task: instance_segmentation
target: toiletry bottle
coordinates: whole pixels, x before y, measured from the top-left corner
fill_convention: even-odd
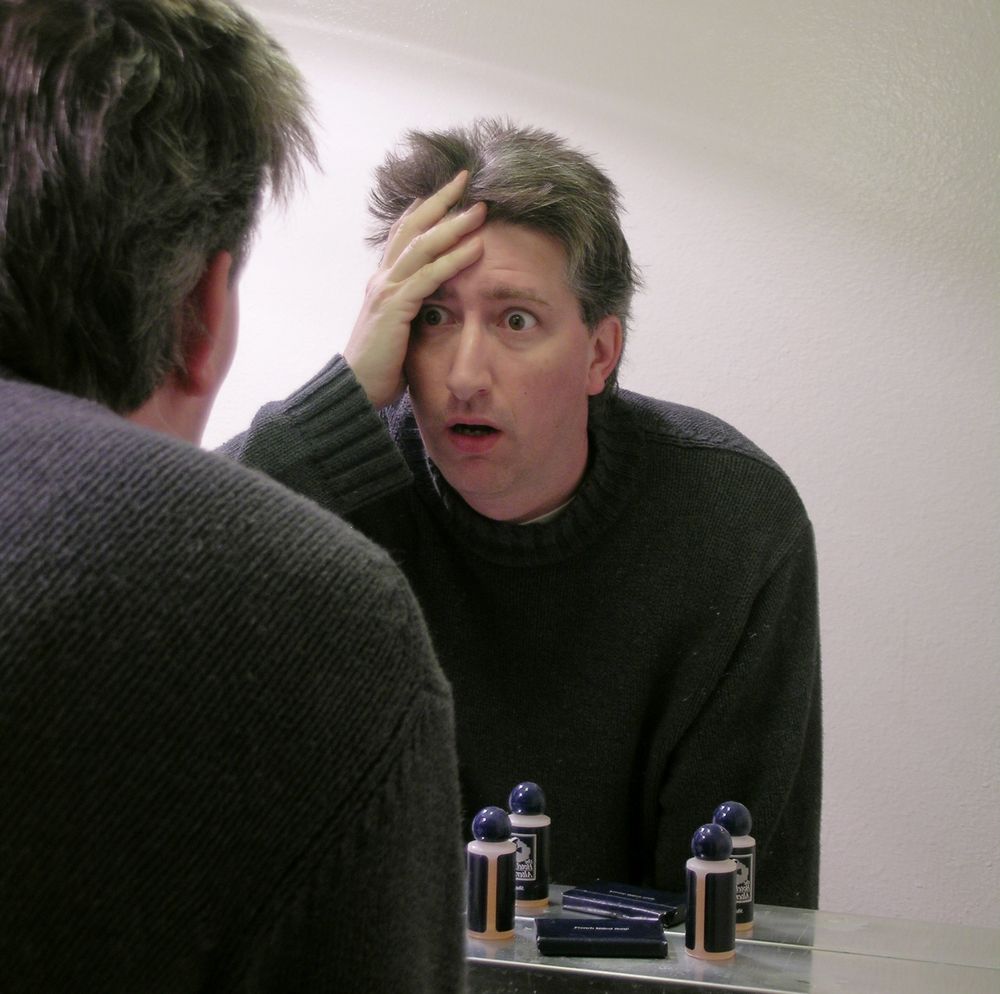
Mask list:
[[[729,858],[732,850],[731,837],[724,827],[715,823],[701,826],[694,834],[691,845],[693,856],[686,862],[687,890],[687,907],[685,945],[688,954],[701,959],[725,959],[733,956],[735,952],[736,880],[737,863]]]
[[[752,932],[754,913],[755,871],[755,839],[750,835],[752,821],[750,813],[744,804],[734,801],[726,801],[719,805],[714,812],[713,821],[726,829],[731,836],[733,846],[732,857],[739,865],[737,872],[737,896],[736,929],[738,933]]]
[[[548,905],[549,873],[549,838],[551,819],[545,812],[545,795],[535,782],[526,781],[515,786],[509,796],[510,819],[514,841],[517,847],[516,872],[516,906],[523,909],[540,908]]]
[[[490,806],[479,811],[472,822],[473,841],[467,844],[467,883],[468,889],[467,926],[470,936],[482,939],[506,939],[514,936],[515,882],[515,865],[516,847],[511,835],[511,824],[507,813],[499,807]]]

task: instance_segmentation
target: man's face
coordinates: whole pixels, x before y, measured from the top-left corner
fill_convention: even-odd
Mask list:
[[[425,300],[412,334],[405,367],[414,412],[427,451],[450,485],[478,512],[496,520],[529,521],[567,502],[579,483],[586,466],[588,397],[601,391],[619,356],[622,332],[617,317],[605,317],[592,332],[581,320],[579,303],[566,282],[566,254],[557,239],[523,226],[493,222],[480,230],[485,250],[477,262],[451,279]]]

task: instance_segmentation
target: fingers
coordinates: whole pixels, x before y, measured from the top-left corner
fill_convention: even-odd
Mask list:
[[[425,267],[432,264],[460,243],[464,238],[482,225],[486,217],[487,209],[485,204],[477,203],[465,211],[441,219],[432,227],[413,237],[403,249],[388,271],[388,278],[395,282],[403,282]]]
[[[392,226],[383,257],[383,268],[392,268],[414,239],[422,235],[441,221],[461,198],[468,180],[468,171],[462,170],[454,178],[430,196],[416,200],[408,207]]]
[[[394,222],[390,227],[386,241],[383,255],[383,259],[387,260],[393,246],[399,244],[400,240],[397,237],[399,230],[411,217],[414,212],[422,205],[426,202],[426,198],[418,198],[412,202]],[[401,242],[402,246],[405,247],[405,242]]]
[[[469,173],[463,171],[428,198],[415,201],[392,226],[381,265],[368,284],[363,307],[344,351],[344,355],[373,405],[379,408],[395,400],[405,385],[403,373],[411,326],[425,298],[478,259],[484,251],[484,240],[476,234],[486,219],[487,206],[480,202],[459,213],[450,213],[463,196]]]
[[[422,266],[408,278],[398,282],[386,279],[383,271],[369,285],[364,305],[344,351],[344,356],[372,404],[379,409],[397,399],[405,385],[403,370],[409,341],[411,325],[425,299],[451,278],[478,259],[484,250],[484,240],[473,233],[462,239],[454,246]]]
[[[415,317],[424,299],[434,293],[437,289],[464,269],[473,264],[482,254],[484,247],[483,238],[472,236],[462,238],[454,247],[440,253],[432,251],[430,260],[419,266],[416,271],[404,277],[396,284],[407,299],[413,312],[410,318]],[[423,257],[423,248],[412,246],[407,259],[401,259],[399,265],[403,265],[411,257],[415,260]]]

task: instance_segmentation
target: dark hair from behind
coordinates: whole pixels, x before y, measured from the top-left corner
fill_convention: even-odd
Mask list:
[[[201,332],[183,308],[211,257],[220,250],[232,251],[237,267],[245,256],[265,192],[284,197],[294,183],[303,160],[316,161],[303,82],[280,47],[239,7],[224,0],[0,0],[0,364],[27,380],[98,401],[124,414],[140,406],[172,370],[182,370],[188,338]]]
[[[377,246],[385,243],[392,225],[415,198],[428,196],[465,168],[470,174],[465,194],[456,211],[481,200],[487,204],[487,220],[523,225],[555,237],[566,251],[568,284],[579,300],[582,320],[591,329],[606,315],[617,315],[626,331],[633,294],[642,284],[622,229],[620,196],[614,184],[589,157],[555,134],[536,128],[520,127],[502,119],[480,118],[468,126],[433,132],[409,131],[399,148],[389,153],[376,172],[369,207],[376,224],[368,241]],[[616,383],[617,369],[608,383]]]

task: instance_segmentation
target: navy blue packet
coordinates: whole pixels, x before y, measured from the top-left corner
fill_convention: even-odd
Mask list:
[[[665,958],[667,954],[667,939],[660,922],[653,920],[612,920],[594,921],[572,918],[538,918],[536,922],[536,943],[540,954],[558,956],[654,958]]]
[[[667,927],[684,921],[686,912],[686,895],[614,882],[597,881],[565,891],[562,897],[563,909],[606,917],[629,919],[652,919]]]

